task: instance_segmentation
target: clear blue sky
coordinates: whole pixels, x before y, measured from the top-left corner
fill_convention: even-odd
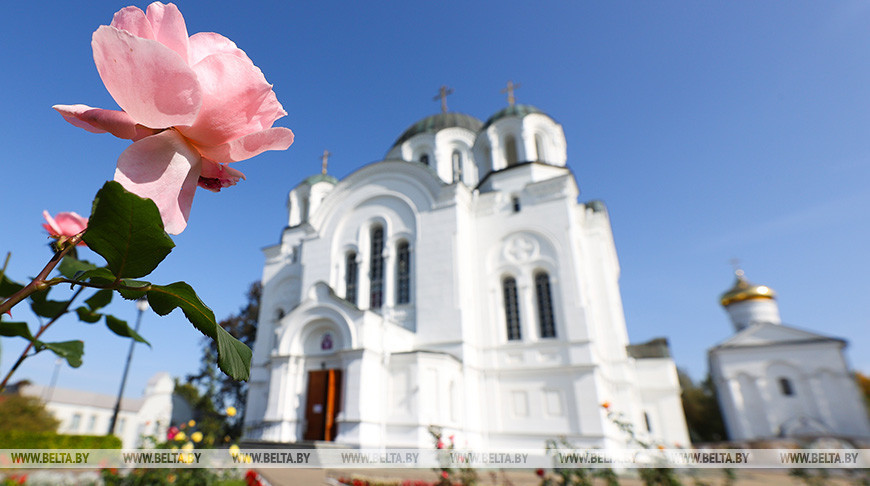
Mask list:
[[[717,297],[734,282],[729,259],[739,257],[749,279],[776,290],[784,323],[849,340],[848,357],[853,367],[870,373],[870,257],[870,28],[870,4],[863,2],[676,2],[510,1],[488,2],[225,2],[179,2],[190,32],[216,31],[235,41],[267,75],[289,115],[277,123],[294,129],[297,141],[287,152],[266,154],[236,165],[249,179],[219,194],[198,192],[187,231],[175,239],[178,246],[152,278],[158,283],[188,280],[221,319],[239,309],[247,286],[261,276],[263,247],[276,243],[286,220],[286,193],[304,177],[319,172],[321,151],[331,150],[330,173],[340,177],[381,158],[406,126],[440,109],[432,98],[443,83],[455,89],[449,108],[485,119],[507,104],[501,90],[509,79],[521,83],[517,101],[537,106],[563,125],[568,141],[568,160],[581,188],[581,200],[603,199],[609,208],[622,269],[621,287],[630,338],[637,342],[661,335],[669,337],[676,362],[698,379],[706,372],[706,349],[733,333]],[[50,107],[57,103],[117,108],[95,72],[90,45],[91,33],[127,3],[97,2],[18,2],[8,5],[0,19],[4,63],[0,86],[5,115],[0,119],[3,176],[0,194],[0,251],[14,253],[9,271],[17,279],[36,274],[49,257],[40,211],[88,213],[94,193],[113,174],[116,158],[130,142],[82,131],[64,122]],[[163,369],[179,377],[198,368],[200,336],[179,313],[161,319],[152,313],[145,316],[142,332],[154,347],[138,346],[127,393],[137,397],[149,376]],[[85,339],[85,364],[78,370],[62,368],[60,385],[115,394],[128,344],[103,327],[68,318],[47,335],[49,340]],[[41,356],[26,363],[17,377],[48,383],[55,359]],[[20,349],[19,342],[3,338],[1,372],[6,372]],[[132,302],[112,306],[115,315],[135,319]]]

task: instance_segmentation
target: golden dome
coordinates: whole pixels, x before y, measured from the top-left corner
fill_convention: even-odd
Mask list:
[[[771,288],[764,285],[756,285],[749,282],[745,279],[743,270],[736,270],[736,281],[733,287],[721,295],[720,301],[722,306],[727,306],[733,303],[754,299],[775,299],[775,293]]]

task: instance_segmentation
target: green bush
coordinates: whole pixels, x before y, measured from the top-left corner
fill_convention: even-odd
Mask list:
[[[45,432],[37,433],[15,430],[0,431],[0,449],[120,449],[122,445],[121,440],[115,436],[68,435]]]
[[[0,398],[0,434],[15,431],[35,433],[55,433],[60,422],[46,409],[44,403],[36,397],[14,394],[2,394]]]

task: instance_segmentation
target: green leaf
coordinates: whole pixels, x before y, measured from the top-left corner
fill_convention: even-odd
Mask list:
[[[78,340],[61,342],[43,343],[45,349],[49,349],[57,355],[65,359],[71,367],[76,368],[80,367],[82,363],[82,356],[84,353],[84,346],[83,341]]]
[[[90,298],[86,299],[85,302],[92,311],[96,311],[104,307],[110,303],[113,295],[113,291],[109,289],[102,289],[93,294]]]
[[[98,268],[97,266],[84,260],[79,260],[68,255],[67,255],[61,261],[57,268],[60,273],[65,277],[71,279],[75,279],[77,274],[80,272],[84,272]]]
[[[100,267],[80,273],[74,278],[77,280],[87,280],[91,283],[99,285],[108,285],[113,283],[116,279],[115,275],[107,267]]]
[[[106,324],[109,329],[116,334],[123,337],[127,337],[151,346],[149,342],[143,338],[136,332],[130,328],[127,322],[107,314],[105,317]]]
[[[32,342],[38,343],[29,330],[28,324],[25,322],[2,322],[0,325],[0,335],[7,337],[16,337],[14,336],[22,337]]]
[[[80,321],[91,324],[98,322],[102,318],[102,314],[92,311],[85,306],[81,306],[76,309],[76,312]]]
[[[126,191],[118,182],[110,181],[105,183],[101,190],[97,193],[87,229],[83,237],[89,248],[105,258],[112,273],[118,277],[138,278],[149,274],[170,252],[175,245],[164,230],[162,220],[155,204],[151,201]]]
[[[219,368],[226,374],[237,380],[247,380],[250,375],[250,367],[252,356],[252,350],[246,345],[234,337],[222,327],[217,325],[218,362]]]
[[[24,286],[13,281],[4,275],[0,278],[0,297],[8,297],[14,294],[23,288]]]
[[[216,342],[218,347],[218,366],[226,374],[236,380],[247,380],[250,375],[250,364],[252,353],[248,347],[233,337],[216,323],[213,312],[198,297],[193,289],[186,282],[178,282],[164,286],[153,285],[147,293],[149,303],[156,313],[162,316],[166,315],[179,306],[187,318],[198,330]]]
[[[126,287],[132,287],[130,288],[121,288],[117,289],[123,298],[130,300],[137,300],[145,296],[145,288],[151,285],[151,282],[129,279],[122,279],[121,284]]]
[[[30,295],[31,303],[31,308],[36,315],[47,318],[54,318],[59,316],[69,304],[65,301],[60,301],[48,300],[47,298],[50,288]]]

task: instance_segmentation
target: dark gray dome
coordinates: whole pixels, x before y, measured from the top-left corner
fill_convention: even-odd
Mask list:
[[[447,112],[427,117],[411,125],[396,141],[393,145],[394,147],[421,133],[436,133],[441,130],[447,128],[458,127],[467,129],[476,133],[480,130],[483,124],[480,120],[472,116],[455,112]]]
[[[338,184],[339,180],[330,175],[326,174],[317,174],[309,177],[300,183],[300,185],[305,184],[309,185],[313,185],[319,182],[325,181],[330,183],[334,185]]]
[[[493,115],[483,124],[482,129],[484,129],[497,121],[497,120],[508,117],[522,117],[534,113],[547,115],[546,113],[531,105],[516,104],[516,105],[509,106],[499,111]]]

